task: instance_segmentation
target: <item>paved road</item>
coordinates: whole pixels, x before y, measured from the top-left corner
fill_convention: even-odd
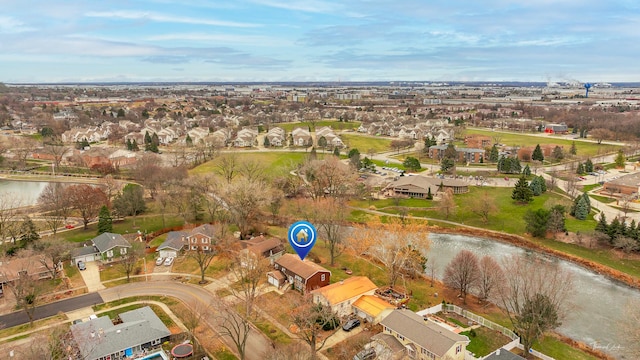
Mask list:
[[[92,293],[63,300],[37,307],[34,313],[34,320],[36,320],[53,316],[61,312],[67,312],[103,303],[103,299],[99,293]],[[0,316],[0,326],[5,327],[11,327],[24,324],[29,322],[28,317],[23,310]]]
[[[127,284],[103,290],[99,292],[105,302],[109,302],[122,298],[132,296],[162,295],[177,298],[188,304],[200,303],[204,306],[207,306],[217,299],[212,294],[212,293],[203,288],[197,286],[170,281],[150,281]],[[249,335],[246,345],[246,360],[260,360],[264,358],[264,354],[271,346],[271,342],[260,332],[253,328]],[[204,320],[209,327],[214,331],[218,328],[216,325],[218,321],[214,312],[210,311],[205,315]],[[229,348],[235,350],[235,346],[229,338],[223,337],[223,340]]]

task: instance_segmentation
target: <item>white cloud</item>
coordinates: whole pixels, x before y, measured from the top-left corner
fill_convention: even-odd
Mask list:
[[[22,22],[11,17],[5,16],[0,16],[0,33],[8,34],[13,33],[18,33],[30,31],[36,30],[35,29],[27,26]]]
[[[294,11],[298,11],[316,13],[332,13],[340,11],[343,6],[323,1],[316,1],[312,0],[306,1],[298,1],[264,0],[251,0],[255,3],[260,5]]]
[[[292,44],[287,40],[265,36],[257,35],[220,34],[198,33],[170,33],[147,37],[143,40],[150,41],[194,41],[201,42],[199,41],[237,44],[254,45],[258,46],[277,45],[279,46],[288,45]]]
[[[175,16],[162,14],[151,12],[121,10],[119,11],[107,11],[97,12],[93,11],[85,13],[85,16],[97,18],[116,19],[139,20],[147,20],[157,22],[178,23],[198,25],[218,26],[227,27],[235,27],[248,28],[261,26],[260,24],[246,23],[207,19],[179,16]]]

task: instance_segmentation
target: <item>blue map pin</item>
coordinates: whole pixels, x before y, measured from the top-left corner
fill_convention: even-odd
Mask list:
[[[290,244],[299,256],[302,261],[314,246],[317,238],[317,233],[315,227],[310,223],[306,221],[299,221],[291,225],[288,232],[288,239]]]

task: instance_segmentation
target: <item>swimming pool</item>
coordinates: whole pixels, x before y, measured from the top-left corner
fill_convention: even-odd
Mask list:
[[[146,357],[140,358],[138,359],[142,360],[169,360],[168,356],[163,352],[165,351],[160,350],[160,351],[144,356]]]

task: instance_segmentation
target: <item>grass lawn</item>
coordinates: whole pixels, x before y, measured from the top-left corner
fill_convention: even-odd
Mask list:
[[[337,119],[330,119],[328,120],[322,120],[316,121],[315,126],[317,128],[328,126],[335,130],[339,130],[356,129],[360,126],[360,122],[354,121],[346,122],[342,122]],[[307,129],[311,124],[310,122],[302,121],[303,122],[281,123],[273,124],[272,127],[281,127],[288,133],[294,129],[299,127]]]
[[[368,155],[372,148],[375,153],[381,152],[390,151],[391,139],[385,138],[375,137],[363,135],[359,135],[355,134],[341,134],[341,138],[345,144],[351,149],[359,149],[362,158]]]
[[[276,326],[267,320],[261,317],[256,320],[252,321],[255,326],[272,341],[278,344],[287,344],[291,343],[292,339],[286,334],[282,331]]]
[[[596,195],[592,195],[590,194],[589,196],[594,199],[596,200],[607,204],[612,203],[616,201],[616,199],[604,196]]]
[[[302,163],[308,157],[308,153],[304,152],[237,152],[233,154],[241,161],[246,160],[256,161],[265,167],[265,174],[273,176],[281,176],[296,168],[296,165]],[[198,166],[188,171],[190,175],[212,173],[216,172],[216,167],[221,158],[219,157]],[[322,150],[317,151],[318,158],[322,158]]]
[[[575,348],[573,348],[553,336],[545,335],[539,343],[534,344],[533,348],[541,352],[546,355],[559,359],[584,360],[595,360],[598,358]]]
[[[464,131],[467,135],[476,134],[486,135],[491,137],[496,136],[501,136],[500,142],[509,146],[530,147],[534,147],[538,144],[542,145],[547,144],[553,144],[561,146],[568,152],[572,144],[573,140],[562,139],[554,136],[544,136],[544,137],[521,133],[495,132],[485,129],[472,129],[468,128]],[[620,146],[592,143],[593,142],[575,141],[577,155],[596,156],[615,152],[622,147]]]
[[[474,329],[475,336],[472,336],[470,331],[461,332],[460,335],[466,335],[470,340],[470,344],[466,348],[467,350],[472,352],[476,357],[485,356],[510,342],[509,339],[500,333],[485,327],[481,327]]]

